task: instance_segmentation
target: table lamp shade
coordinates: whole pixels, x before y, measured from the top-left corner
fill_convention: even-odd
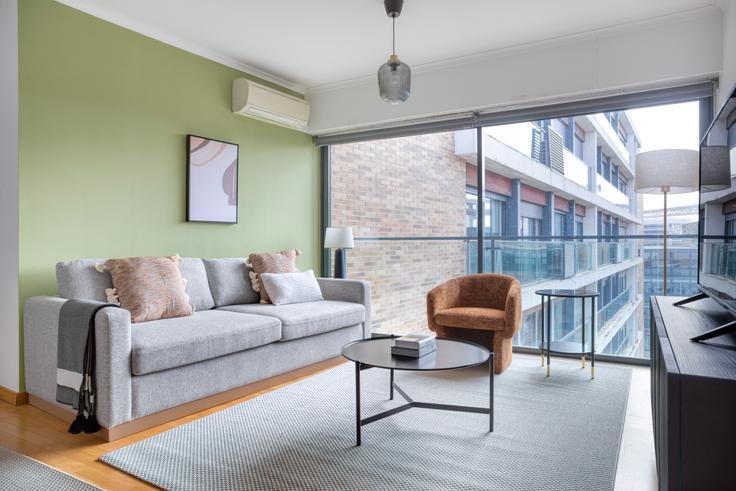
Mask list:
[[[643,152],[636,155],[636,165],[635,190],[640,193],[657,194],[665,191],[672,194],[692,192],[697,190],[699,179],[699,156],[697,151],[682,149],[668,149]]]
[[[701,161],[700,180],[701,190],[708,192],[717,191],[729,188],[731,184],[730,152],[728,147],[724,146],[708,146],[706,147],[701,147],[700,154]]]
[[[326,227],[324,248],[334,249],[354,248],[354,242],[352,230],[352,227]]]

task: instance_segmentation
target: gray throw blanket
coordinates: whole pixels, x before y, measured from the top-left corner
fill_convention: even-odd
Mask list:
[[[115,305],[96,301],[70,299],[63,304],[60,312],[58,330],[57,371],[57,387],[56,400],[61,403],[70,405],[77,410],[77,417],[69,429],[69,433],[94,433],[100,429],[95,412],[95,317],[97,312],[104,307],[116,307]]]

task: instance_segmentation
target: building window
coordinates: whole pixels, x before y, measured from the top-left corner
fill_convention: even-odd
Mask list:
[[[618,130],[617,132],[619,137],[624,145],[627,143],[627,139],[628,135],[626,130],[622,122],[619,119],[618,126]]]
[[[554,212],[554,229],[552,235],[559,237],[563,237],[566,236],[565,230],[566,214],[559,212]]]
[[[542,220],[540,219],[530,217],[522,216],[521,219],[521,235],[527,237],[536,237],[541,236]]]
[[[573,146],[573,154],[581,160],[583,160],[583,149],[585,138],[585,132],[579,125],[575,124],[575,130]]]
[[[610,182],[616,187],[618,187],[619,175],[619,167],[615,165],[611,165],[611,174],[609,182]]]
[[[501,199],[490,197],[486,197],[484,201],[484,235],[500,235],[504,232],[506,203]],[[477,235],[477,194],[473,188],[466,191],[466,235],[470,237]]]
[[[485,217],[488,229],[487,232],[491,235],[502,235],[505,228],[505,217],[506,203],[502,200],[491,198],[486,198],[486,206]]]
[[[576,216],[575,229],[575,235],[578,237],[578,241],[582,241],[584,239],[580,238],[583,236],[583,222],[576,219],[578,218]]]
[[[624,176],[619,173],[618,187],[621,192],[625,194],[627,194],[627,180]]]
[[[607,181],[611,182],[611,158],[603,153],[601,155],[601,174]]]

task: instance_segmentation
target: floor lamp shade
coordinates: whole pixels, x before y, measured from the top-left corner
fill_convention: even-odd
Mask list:
[[[696,191],[699,183],[699,155],[697,151],[682,149],[668,149],[643,152],[636,155],[636,165],[635,190],[640,193],[649,194],[664,194],[663,253],[663,288],[664,295],[668,295],[667,281],[667,195],[673,193],[684,193]]]
[[[354,247],[354,240],[352,231],[352,227],[328,227],[325,231],[325,238],[324,247],[327,248],[335,249],[334,274],[334,278],[345,278],[347,273],[346,250]]]
[[[636,155],[636,165],[635,190],[640,193],[650,194],[671,193],[684,193],[696,191],[699,180],[699,156],[697,151],[682,149],[668,149],[643,152]]]

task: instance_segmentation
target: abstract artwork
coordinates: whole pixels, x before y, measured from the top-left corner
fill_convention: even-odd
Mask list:
[[[192,135],[187,135],[187,221],[194,222],[237,223],[238,159],[239,145]]]

